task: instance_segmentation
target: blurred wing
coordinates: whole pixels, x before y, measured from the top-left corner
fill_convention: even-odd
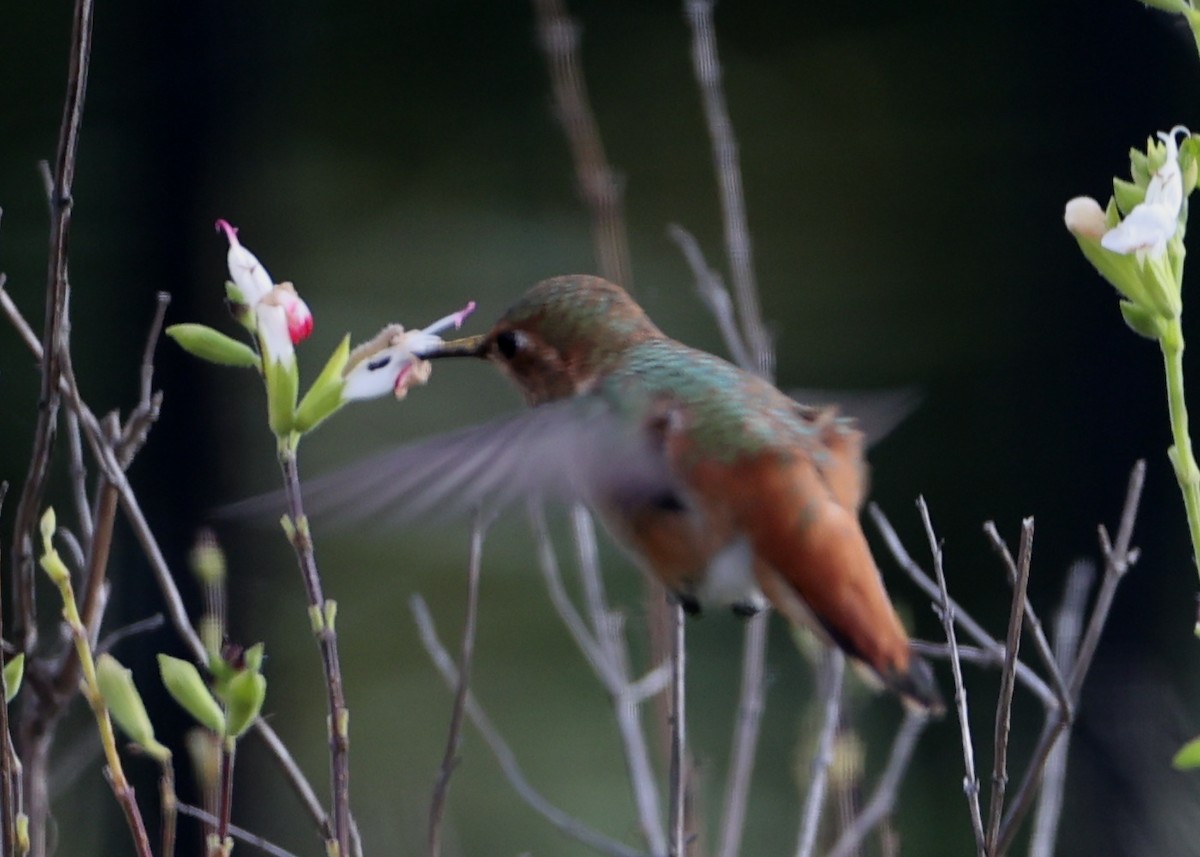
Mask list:
[[[857,427],[865,434],[867,448],[873,447],[887,436],[919,407],[923,397],[921,389],[914,387],[871,391],[845,391],[814,389],[793,389],[788,391],[789,396],[805,405],[819,408],[836,405],[840,416],[854,419]]]
[[[388,450],[339,470],[302,483],[306,514],[332,522],[353,523],[371,520],[383,523],[398,523],[424,517],[441,519],[462,516],[478,509],[488,516],[515,502],[534,497],[569,502],[617,497],[629,503],[670,494],[674,487],[660,443],[647,428],[622,421],[599,397],[584,397],[541,405],[519,414]],[[281,491],[235,503],[220,510],[223,518],[283,513],[286,505]]]

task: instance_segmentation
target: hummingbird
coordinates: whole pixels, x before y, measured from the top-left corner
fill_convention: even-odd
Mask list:
[[[484,334],[441,343],[418,355],[426,360],[468,356],[492,363],[513,381],[530,408],[518,414],[394,449],[304,485],[309,511],[357,520],[378,515],[398,519],[493,509],[535,497],[587,503],[645,570],[657,577],[688,613],[713,604],[751,615],[769,604],[790,622],[809,627],[911,707],[937,714],[944,709],[930,666],[916,652],[889,598],[858,518],[867,483],[863,433],[831,408],[802,405],[760,377],[666,336],[622,287],[595,276],[567,275],[536,283]]]

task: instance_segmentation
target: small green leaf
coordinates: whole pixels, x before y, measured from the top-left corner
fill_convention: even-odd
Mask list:
[[[1186,743],[1174,756],[1172,762],[1172,766],[1178,770],[1189,770],[1200,767],[1200,736]]]
[[[6,692],[5,703],[11,702],[19,690],[23,679],[25,656],[23,652],[13,657],[3,668]]]
[[[226,723],[225,716],[195,666],[190,662],[159,653],[158,658],[161,677],[164,685],[172,697],[202,725],[219,734],[224,734]]]
[[[1162,336],[1164,329],[1163,320],[1158,314],[1143,306],[1123,299],[1120,303],[1120,310],[1128,327],[1140,335],[1149,339],[1158,340]]]
[[[247,345],[205,325],[188,323],[172,325],[166,328],[165,333],[192,355],[215,364],[245,368],[258,367],[261,361],[257,353]]]
[[[1140,0],[1144,5],[1161,10],[1166,12],[1180,14],[1184,13],[1187,7],[1185,0]]]
[[[111,655],[104,653],[97,658],[96,664],[97,680],[101,693],[112,717],[133,742],[143,748],[151,757],[160,762],[170,759],[171,753],[167,748],[156,740],[153,728],[142,699],[132,679],[131,671],[123,666]]]
[[[342,406],[343,372],[350,353],[350,342],[348,334],[343,339],[330,357],[322,371],[304,396],[296,410],[294,425],[296,431],[303,433],[309,432]]]
[[[235,675],[230,681],[227,689],[228,719],[228,738],[238,738],[251,726],[261,710],[265,699],[266,679],[262,674],[251,669],[247,669]]]

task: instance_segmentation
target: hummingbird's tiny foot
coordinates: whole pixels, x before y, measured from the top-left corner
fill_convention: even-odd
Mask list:
[[[764,604],[752,602],[737,602],[730,605],[731,610],[734,615],[740,618],[746,619],[751,618],[757,615],[765,608]]]
[[[671,592],[667,595],[671,601],[679,605],[688,616],[697,616],[701,614],[701,605],[699,600],[694,596],[686,593],[678,592]]]

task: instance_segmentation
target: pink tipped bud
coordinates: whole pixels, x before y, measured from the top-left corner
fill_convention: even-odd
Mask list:
[[[298,344],[311,334],[314,326],[314,320],[311,312],[305,301],[298,295],[292,283],[287,282],[277,285],[272,293],[272,300],[276,301],[284,310],[287,320],[287,327],[289,335],[293,344]]]

